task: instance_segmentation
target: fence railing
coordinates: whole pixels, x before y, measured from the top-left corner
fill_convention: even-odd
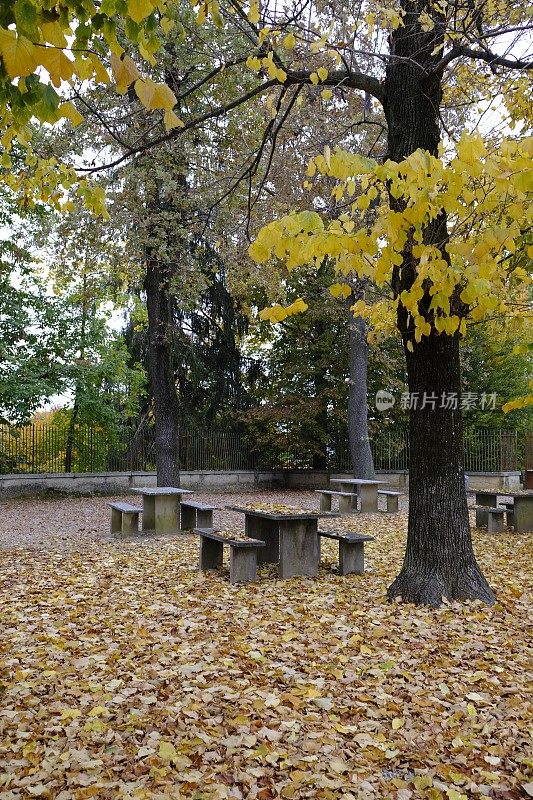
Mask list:
[[[266,448],[255,447],[246,436],[229,432],[199,431],[182,431],[180,437],[180,469],[187,470],[312,469],[317,459],[311,448],[298,452],[280,444]],[[71,451],[71,472],[147,471],[155,469],[155,448],[153,429],[138,432],[126,431],[111,437],[107,431],[80,425],[75,431]],[[66,428],[47,424],[36,424],[18,428],[0,424],[0,474],[19,473],[64,473],[68,445]],[[466,472],[493,472],[517,470],[524,467],[524,451],[528,458],[530,446],[524,447],[524,436],[512,431],[485,429],[465,430],[464,462]],[[379,470],[408,470],[409,446],[407,429],[398,427],[385,430],[371,439],[375,468]],[[351,467],[349,446],[346,441],[328,443],[322,455],[321,463],[328,471],[349,471]]]

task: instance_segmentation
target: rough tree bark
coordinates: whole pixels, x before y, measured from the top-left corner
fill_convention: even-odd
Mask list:
[[[404,308],[400,305],[397,323],[403,339],[407,364],[409,390],[413,398],[418,397],[418,407],[410,410],[410,444],[408,541],[402,570],[388,589],[389,599],[400,595],[404,601],[439,606],[443,597],[461,600],[478,598],[491,603],[495,598],[476,561],[471,541],[462,460],[463,444],[460,408],[440,408],[442,395],[460,391],[459,336],[440,335],[434,330],[418,344],[414,340],[412,321]],[[421,12],[429,10],[427,0],[401,0],[405,23],[391,35],[391,59],[386,70],[384,107],[388,126],[388,157],[399,162],[420,147],[437,156],[440,138],[439,112],[442,96],[442,75],[433,70],[440,56],[434,50],[443,40],[444,22],[429,32],[422,31],[418,17]],[[415,275],[416,263],[407,244],[401,265],[394,276],[393,285],[396,295],[411,286]],[[446,260],[447,220],[443,214],[425,230],[425,242],[438,245]],[[420,304],[422,312],[431,323],[430,298],[427,293]],[[401,205],[391,197],[390,201],[395,210],[401,211]]]
[[[171,291],[172,267],[148,256],[144,283],[148,316],[148,348],[149,354],[148,365],[155,411],[155,447],[157,478],[157,486],[180,486],[179,455],[179,431],[178,427],[179,407],[174,375],[172,337],[172,298]]]
[[[363,318],[354,315],[348,309],[349,343],[348,414],[348,433],[353,475],[360,479],[373,479],[375,476],[373,458],[370,446],[368,431],[367,376],[368,364],[367,324]],[[353,303],[352,297],[349,305]]]

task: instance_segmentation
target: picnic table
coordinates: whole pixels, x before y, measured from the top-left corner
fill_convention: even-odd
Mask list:
[[[479,491],[475,490],[476,516],[476,527],[483,527],[487,525],[488,517],[488,512],[483,510],[483,506],[490,508],[496,508],[498,503],[498,497],[512,497],[514,506],[513,510],[514,524],[514,532],[521,532],[533,531],[533,490],[523,490],[517,491],[503,490],[499,491],[481,490]]]
[[[258,552],[258,563],[278,563],[279,577],[284,578],[295,576],[317,576],[320,558],[320,548],[318,534],[318,513],[301,511],[289,512],[279,512],[240,506],[227,506],[228,509],[245,514],[245,536],[265,542],[265,547]]]
[[[154,531],[158,534],[179,532],[180,528],[180,497],[185,494],[189,494],[193,491],[175,487],[144,487],[131,490],[142,496],[143,507],[142,516],[142,531]]]
[[[360,479],[356,479],[340,478],[336,479],[332,478],[329,483],[339,484],[341,492],[349,492],[353,494],[352,506],[356,508],[357,498],[358,494],[361,499],[361,512],[366,513],[378,512],[378,486],[387,484],[387,481]]]

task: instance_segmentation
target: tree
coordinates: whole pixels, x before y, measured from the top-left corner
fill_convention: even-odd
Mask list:
[[[220,79],[220,73],[245,64],[257,75],[257,83],[247,91],[184,121],[173,110],[183,99],[149,79],[140,78],[127,59],[113,61],[115,78],[124,91],[131,83],[145,108],[162,111],[167,132],[129,147],[111,165],[177,137],[208,120],[215,120],[260,95],[270,93],[273,111],[282,126],[304,85],[321,86],[323,92],[357,90],[382,105],[387,123],[387,160],[381,165],[326,148],[313,167],[338,180],[337,199],[347,193],[346,214],[325,228],[316,211],[293,216],[258,239],[252,252],[259,261],[271,256],[286,257],[290,266],[333,258],[342,272],[371,278],[379,285],[390,284],[393,300],[374,307],[390,323],[392,310],[404,343],[410,391],[421,397],[460,391],[459,344],[469,312],[475,321],[505,306],[503,299],[508,282],[525,278],[519,268],[506,269],[508,255],[531,224],[527,193],[531,191],[531,143],[522,134],[488,149],[478,135],[463,135],[449,165],[440,156],[442,110],[464,97],[472,105],[503,97],[511,124],[531,125],[531,83],[526,76],[533,66],[526,53],[531,24],[525,8],[518,0],[456,0],[445,4],[428,0],[386,0],[377,6],[361,2],[350,17],[343,7],[328,31],[320,31],[321,13],[302,29],[296,8],[281,14],[252,2],[247,12],[233,0],[223,9],[216,0],[200,5],[200,23],[209,15],[219,27],[227,20],[248,37],[250,51],[218,66],[201,79],[201,88]],[[459,408],[436,408],[433,413],[428,405],[411,413],[411,495],[408,541],[404,565],[388,595],[438,606],[443,596],[458,599],[480,598],[492,603],[494,596],[475,560],[470,536],[462,470],[462,429]],[[2,106],[10,137],[20,125],[27,129],[31,115],[43,101],[43,90],[32,82],[33,70],[50,48],[35,46],[49,40],[39,23],[35,42],[26,17],[17,22],[12,1],[3,10],[3,24],[17,23],[28,35],[25,42],[13,30],[3,34],[1,52],[7,76],[2,81],[10,100]],[[92,8],[76,29],[76,47],[84,51],[100,30],[106,43],[121,53],[116,37],[118,0],[108,0],[99,16]],[[133,11],[135,25],[125,23],[129,38],[139,43],[141,53],[151,59],[159,44],[157,11],[150,1]],[[54,165],[41,165],[39,174],[48,194],[60,198]],[[359,216],[380,196],[387,201],[374,223],[362,224]],[[79,6],[72,1],[65,4],[61,34]],[[102,202],[91,187],[81,189],[89,205],[98,208]],[[22,101],[28,85],[39,94],[38,103]],[[360,200],[350,203],[359,182],[364,192]],[[275,140],[278,124],[269,127],[267,141]],[[61,80],[61,70],[53,64],[51,77]],[[365,306],[356,302],[354,310],[365,315]]]
[[[479,90],[479,65],[490,65],[496,86],[486,91],[502,91],[508,74],[533,68],[527,59],[499,56],[490,49],[508,29],[527,30],[527,21],[517,4],[448,3],[447,8],[421,0],[402,0],[397,9],[383,7],[392,23],[384,80],[368,75],[357,75],[358,85],[382,103],[388,123],[388,158],[382,166],[340,152],[317,157],[311,167],[339,179],[339,196],[352,193],[358,179],[367,190],[346,215],[326,228],[316,212],[294,215],[267,227],[250,249],[259,261],[276,254],[294,265],[335,257],[340,272],[371,275],[378,284],[391,286],[392,296],[380,306],[381,322],[393,313],[404,343],[410,393],[430,401],[410,412],[410,501],[407,551],[401,572],[389,588],[388,596],[438,606],[443,598],[494,600],[494,595],[479,568],[472,549],[462,469],[462,426],[460,408],[439,403],[439,398],[460,392],[459,340],[470,312],[475,320],[505,306],[500,295],[510,281],[528,278],[523,270],[506,271],[506,257],[530,222],[527,193],[531,188],[531,140],[500,142],[498,152],[489,153],[479,136],[463,135],[451,165],[439,158],[440,118],[446,70],[455,64],[461,90],[467,92],[468,66]],[[355,217],[381,195],[387,201],[375,225],[353,230]],[[487,227],[487,214],[498,209],[498,228]],[[355,307],[365,314],[362,303]]]

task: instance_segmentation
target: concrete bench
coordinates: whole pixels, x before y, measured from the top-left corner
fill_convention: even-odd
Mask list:
[[[515,526],[514,511],[514,501],[508,502],[500,501],[498,505],[504,508],[506,512],[506,517],[507,525],[513,527]]]
[[[378,495],[386,496],[387,508],[387,512],[391,513],[398,512],[399,508],[399,498],[404,493],[400,492],[387,490],[378,490]]]
[[[332,497],[339,497],[339,513],[349,513],[352,509],[352,503],[356,497],[356,493],[351,493],[328,490],[316,490],[314,491],[320,495],[320,511],[331,511],[332,507]]]
[[[220,535],[221,532],[213,528],[195,528],[193,532],[200,536],[200,551],[199,566],[200,572],[221,567],[223,559],[223,545],[230,545],[230,583],[234,584],[255,581],[257,574],[257,553],[259,548],[265,547],[265,541],[247,538],[245,540],[233,539],[229,536]]]
[[[374,541],[374,537],[353,533],[344,533],[325,531],[318,531],[319,536],[339,541],[339,574],[344,575],[352,573],[361,574],[364,572],[364,544],[368,541]]]
[[[206,528],[211,528],[213,524],[213,512],[217,508],[203,503],[185,500],[180,502],[181,512],[181,522],[180,524],[181,530],[192,530],[197,527]]]
[[[134,506],[128,503],[121,502],[107,504],[111,507],[111,533],[134,533],[139,531],[139,515],[142,511],[142,508]]]
[[[476,506],[476,527],[485,527],[482,525],[478,524],[478,512],[482,511],[483,515],[482,520],[485,524],[488,532],[503,532],[505,528],[504,523],[504,514],[506,513],[506,509],[502,507]]]

